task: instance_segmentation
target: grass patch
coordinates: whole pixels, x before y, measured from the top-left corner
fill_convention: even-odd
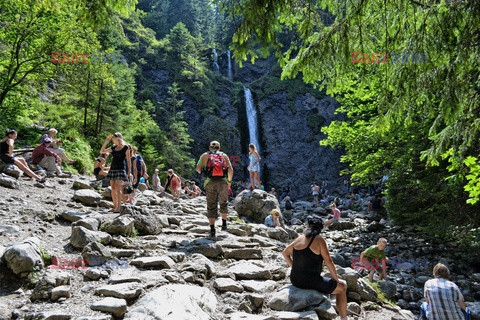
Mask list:
[[[43,262],[45,267],[46,267],[52,264],[52,258],[51,254],[48,253],[44,248],[40,248],[40,251]]]

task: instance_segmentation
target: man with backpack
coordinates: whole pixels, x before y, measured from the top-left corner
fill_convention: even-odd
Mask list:
[[[215,222],[218,216],[218,203],[220,206],[220,211],[222,219],[222,230],[227,230],[228,198],[228,190],[231,186],[233,175],[233,170],[228,155],[220,151],[220,143],[217,141],[210,142],[209,151],[201,155],[196,167],[196,171],[199,173],[205,172],[206,178],[204,185],[207,202],[207,215],[210,225],[210,238],[214,240],[216,235],[215,228]]]

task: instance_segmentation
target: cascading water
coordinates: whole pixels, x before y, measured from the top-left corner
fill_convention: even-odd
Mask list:
[[[227,50],[228,62],[228,79],[231,81],[233,81],[232,67],[231,60],[231,54],[230,50]]]
[[[215,48],[213,49],[212,50],[214,60],[213,63],[213,67],[214,71],[215,71],[219,72],[220,68],[219,70],[218,59],[218,55]]]
[[[259,142],[258,127],[257,112],[255,108],[252,95],[250,89],[243,86],[245,98],[246,106],[246,110],[248,123],[250,143],[255,145],[259,154],[260,154],[260,147]]]

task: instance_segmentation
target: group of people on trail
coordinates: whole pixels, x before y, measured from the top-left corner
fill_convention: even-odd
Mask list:
[[[62,178],[71,176],[71,173],[63,171],[61,166],[63,159],[69,164],[76,162],[68,157],[64,149],[60,147],[62,143],[60,139],[53,139],[58,132],[55,128],[52,128],[40,138],[40,143],[33,149],[32,156],[32,163],[40,169],[44,169],[46,172],[46,177],[43,173],[44,171],[38,171],[38,174],[32,171],[23,157],[16,157],[14,154],[14,143],[18,136],[17,130],[11,129],[6,129],[5,136],[0,142],[0,160],[7,164],[13,164],[30,177],[41,183],[45,182],[47,177],[57,176]]]

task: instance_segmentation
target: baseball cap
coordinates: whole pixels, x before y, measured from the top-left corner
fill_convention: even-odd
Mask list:
[[[211,141],[210,143],[210,147],[216,148],[220,148],[220,143],[217,141]]]

